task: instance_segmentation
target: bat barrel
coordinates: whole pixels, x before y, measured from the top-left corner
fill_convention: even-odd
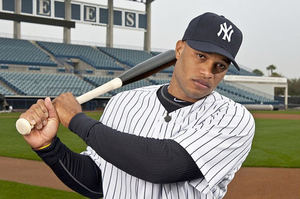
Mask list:
[[[119,76],[123,83],[123,85],[126,85],[133,82],[140,80],[149,76],[172,65],[176,63],[175,51],[173,50],[169,50],[167,51],[159,54],[145,61],[138,64],[132,68],[128,70]]]

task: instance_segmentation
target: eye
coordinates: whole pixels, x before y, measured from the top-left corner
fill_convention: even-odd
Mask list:
[[[201,59],[205,59],[207,57],[205,55],[198,53],[197,52],[197,56]]]
[[[217,67],[223,70],[225,70],[227,67],[225,65],[221,64],[217,64]]]
[[[228,66],[221,63],[216,63],[215,66],[215,71],[216,73],[220,73],[224,71],[228,68]]]

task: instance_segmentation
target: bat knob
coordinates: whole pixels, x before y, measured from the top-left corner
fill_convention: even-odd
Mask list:
[[[31,125],[27,120],[23,118],[19,118],[16,122],[16,128],[19,133],[23,135],[27,135],[30,134],[32,127]]]

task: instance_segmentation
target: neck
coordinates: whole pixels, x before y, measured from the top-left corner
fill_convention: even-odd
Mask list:
[[[168,88],[168,92],[175,97],[181,100],[194,103],[195,102],[199,100],[195,99],[191,98],[186,95],[185,94],[183,90],[180,86],[181,85],[178,85],[176,80],[174,80],[174,73],[170,82],[170,84]]]

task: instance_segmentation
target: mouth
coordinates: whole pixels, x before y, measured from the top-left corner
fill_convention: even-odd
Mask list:
[[[206,81],[199,79],[192,79],[193,82],[196,87],[200,89],[209,89],[211,87],[210,84]]]

